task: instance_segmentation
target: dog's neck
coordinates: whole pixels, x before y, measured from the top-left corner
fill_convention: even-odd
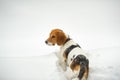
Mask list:
[[[72,39],[68,37],[64,43],[65,46],[65,42],[66,43],[70,40]]]

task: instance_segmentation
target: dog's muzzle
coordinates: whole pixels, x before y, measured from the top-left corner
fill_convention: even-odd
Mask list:
[[[51,43],[46,40],[45,43],[50,46],[54,46],[56,44]]]

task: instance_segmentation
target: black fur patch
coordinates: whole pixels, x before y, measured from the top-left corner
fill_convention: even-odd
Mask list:
[[[68,38],[67,39],[64,44],[70,40],[72,39]]]
[[[80,65],[80,69],[78,77],[80,80],[82,79],[86,70],[88,71],[89,64],[89,60],[83,55],[79,55],[73,60],[74,64],[79,64]]]
[[[68,56],[68,54],[71,52],[69,51],[73,51],[71,50],[77,47],[81,48],[78,44],[76,45],[72,45],[65,50],[64,53],[66,60]]]

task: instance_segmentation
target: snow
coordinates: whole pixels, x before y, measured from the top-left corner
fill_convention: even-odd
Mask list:
[[[58,59],[56,55],[58,53],[54,52],[47,55],[40,56],[28,57],[10,57],[0,58],[0,65],[1,63],[0,70],[0,80],[66,80],[66,75],[65,77],[66,72],[63,72],[56,63]],[[86,51],[90,62],[90,70],[88,80],[119,80],[120,78],[120,59],[119,61],[120,55],[120,47],[110,47],[112,48],[99,49],[88,51]],[[70,75],[70,73],[66,73],[69,75]]]
[[[120,78],[120,71],[119,73],[120,68],[118,67],[120,67],[120,63],[119,59],[120,55],[119,53],[120,51],[120,47],[112,47],[110,48],[99,49],[91,51],[90,52],[89,56],[90,62],[90,66],[91,68],[90,73],[90,77],[89,75],[90,80],[96,79],[97,80],[119,80]]]
[[[65,76],[69,76],[71,75],[69,71],[64,73],[56,63],[57,59],[56,54],[59,49],[59,47],[55,46],[54,47],[50,46],[47,46],[44,41],[46,40],[49,34],[50,30],[54,28],[58,28],[62,29],[66,33],[86,51],[88,55],[90,62],[90,72],[88,80],[119,80],[120,78],[120,68],[119,70],[120,64],[120,14],[120,1],[118,0],[112,0],[108,1],[104,0],[96,0],[98,1],[92,0],[49,0],[51,1],[43,0],[0,0],[0,80],[66,80]]]

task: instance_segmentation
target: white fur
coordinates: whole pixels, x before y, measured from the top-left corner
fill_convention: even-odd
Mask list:
[[[53,46],[53,44],[49,42],[48,41],[47,45],[52,46]]]
[[[70,40],[67,42],[62,46],[61,45],[60,52],[60,56],[59,54],[60,58],[60,64],[61,62],[63,66],[67,66],[66,65],[70,66],[71,62],[71,59],[73,59],[73,55],[75,55],[74,59],[77,55],[82,54],[86,56],[85,53],[81,48],[77,47],[72,50],[71,51],[68,55],[67,62],[68,63],[64,63],[64,59],[63,55],[65,50],[72,45],[77,45],[77,43],[76,43],[72,40]],[[64,69],[64,68],[63,67],[63,69]]]
[[[59,54],[59,63],[63,70],[66,71],[67,68],[67,65],[70,68],[70,65],[72,61],[71,61],[71,58],[73,60],[73,55],[75,55],[75,57],[74,58],[77,57],[77,55],[82,54],[85,55],[86,57],[85,52],[81,48],[77,47],[70,51],[70,53],[68,54],[67,63],[65,61],[63,56],[64,52],[67,48],[70,47],[71,45],[77,45],[77,43],[74,42],[73,40],[70,40],[63,45],[61,46],[61,48],[60,48],[60,54]],[[72,78],[72,80],[80,80],[77,77],[79,73],[79,71],[73,72],[75,74],[71,77]],[[73,79],[72,77],[74,77]],[[75,76],[76,76],[76,77]],[[84,80],[84,79],[83,80]]]

